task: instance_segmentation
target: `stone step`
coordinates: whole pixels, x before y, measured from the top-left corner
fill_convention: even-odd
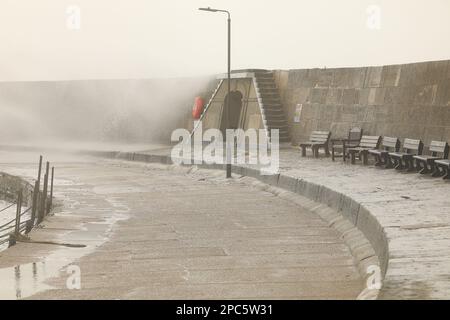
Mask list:
[[[280,138],[282,136],[288,136],[288,128],[284,127],[282,128],[272,127],[268,126],[267,128],[270,130],[275,130],[275,129],[279,130],[279,134]]]
[[[263,101],[262,105],[263,109],[278,110],[283,111],[281,103],[264,103]]]
[[[269,89],[271,90],[267,89],[268,90],[264,89],[266,90],[256,90],[256,92],[257,96],[266,95],[275,96],[275,95],[279,97],[279,94],[277,89]]]
[[[265,120],[277,121],[281,121],[286,122],[286,120],[283,113],[274,114],[270,114],[264,113],[264,116]]]
[[[261,91],[264,90],[277,90],[276,84],[272,81],[270,82],[266,82],[264,83],[258,82],[256,85],[257,90]]]
[[[291,142],[290,137],[287,135],[281,136],[283,135],[279,135],[279,142],[282,143],[287,142]],[[271,135],[268,136],[271,137]]]
[[[284,124],[275,125],[273,124],[266,124],[268,128],[272,129],[276,129],[280,130],[280,136],[283,132],[287,133],[288,131],[288,126]]]
[[[257,93],[257,95],[258,97],[264,99],[280,99],[278,92],[267,92],[263,91],[265,92]]]
[[[266,120],[277,121],[286,121],[284,114],[280,112],[281,113],[275,114],[271,113],[273,114],[264,113],[264,116]]]
[[[262,98],[261,101],[263,105],[280,105],[281,107],[281,99],[279,98],[271,98],[265,97],[267,98]]]
[[[264,119],[265,123],[266,123],[270,125],[277,125],[275,126],[282,125],[286,125],[286,120],[284,119],[275,119],[271,118],[267,119],[268,118]]]
[[[282,108],[277,108],[263,107],[264,113],[269,116],[284,116],[284,113]]]
[[[287,134],[288,132],[288,127],[286,125],[282,125],[266,124],[267,128],[273,129],[277,129],[279,130],[279,134],[282,135]]]

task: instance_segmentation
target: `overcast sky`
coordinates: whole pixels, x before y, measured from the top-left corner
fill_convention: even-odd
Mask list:
[[[226,15],[196,11],[201,5],[228,9],[233,13],[233,68],[260,68],[283,69],[394,64],[419,61],[450,59],[450,0],[444,0],[239,0],[14,0],[0,0],[0,81],[120,78],[139,78],[193,76],[224,72],[226,68]],[[367,10],[373,4],[381,9],[380,21],[377,18],[377,7]],[[77,6],[81,10],[79,30],[76,10]],[[75,4],[75,10],[67,9]]]

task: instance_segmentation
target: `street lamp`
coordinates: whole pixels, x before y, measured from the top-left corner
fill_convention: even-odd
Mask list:
[[[229,11],[225,10],[215,9],[209,7],[207,8],[199,8],[200,11],[216,12],[220,12],[228,14],[228,90],[226,110],[226,122],[227,124],[225,129],[227,129],[229,122],[230,101],[231,99],[230,94],[231,72],[231,16]],[[226,177],[231,179],[231,147],[230,142],[226,138]]]

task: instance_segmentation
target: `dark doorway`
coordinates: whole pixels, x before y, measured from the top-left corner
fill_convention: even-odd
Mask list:
[[[225,99],[222,116],[221,125],[221,131],[225,134],[226,129],[239,129],[239,124],[242,108],[242,100],[243,96],[241,92],[237,91],[231,91],[229,96],[227,95]],[[228,99],[230,99],[229,110],[227,107]]]

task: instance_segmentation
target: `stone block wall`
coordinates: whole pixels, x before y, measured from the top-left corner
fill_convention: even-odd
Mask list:
[[[28,206],[32,203],[32,196],[33,187],[30,183],[19,177],[10,175],[4,172],[0,172],[0,199],[5,200],[11,202],[17,202],[17,195],[19,190],[22,190],[23,198],[23,203]]]
[[[349,129],[356,126],[362,127],[367,134],[422,139],[426,145],[432,140],[445,140],[450,142],[450,60],[441,61],[374,67],[275,71],[275,77],[281,96],[291,135],[294,143],[307,139],[312,130],[331,130],[334,137],[346,137]],[[303,105],[299,123],[294,121],[297,104]]]

